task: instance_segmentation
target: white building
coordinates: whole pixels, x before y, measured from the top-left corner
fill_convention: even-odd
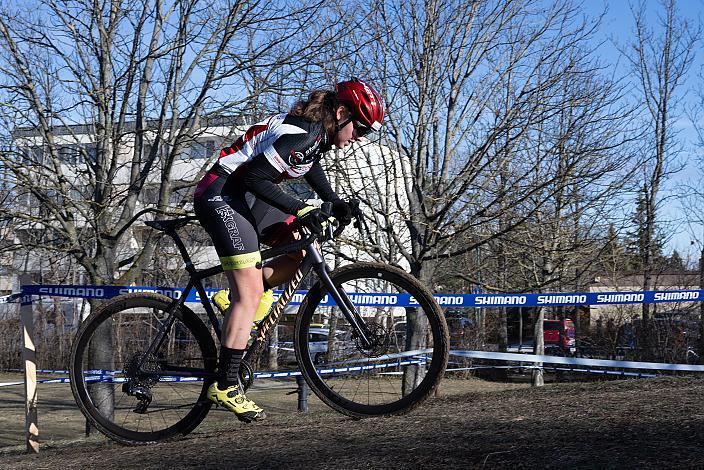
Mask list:
[[[397,207],[406,200],[398,158],[393,158],[389,149],[367,141],[356,144],[345,154],[337,150],[326,156],[323,162],[334,188],[344,197],[359,197],[369,205],[363,207],[370,218],[370,227],[374,230],[379,226],[393,227],[393,236],[408,240],[407,230],[403,222],[404,212]],[[243,118],[226,117],[210,120],[177,155],[169,173],[174,181],[193,183],[202,171],[210,167],[217,158],[220,149],[230,144],[252,123]],[[30,274],[34,283],[46,283],[50,276],[52,283],[71,284],[85,284],[84,274],[69,255],[58,254],[54,259],[36,256],[26,250],[18,249],[0,259],[0,290],[7,292],[19,289],[18,275],[22,273]],[[68,195],[72,199],[90,201],[89,165],[96,160],[94,127],[85,125],[74,125],[55,132],[58,152],[59,170],[70,183],[72,189]],[[46,147],[39,132],[32,129],[17,129],[13,136],[16,145],[24,156],[29,171],[49,171],[53,163],[46,153]],[[137,220],[129,230],[119,250],[118,259],[128,259],[143,246],[152,229],[144,224],[145,217]],[[118,150],[118,167],[115,173],[114,185],[126,187],[130,179],[130,164],[134,151],[134,136],[128,133]],[[136,212],[157,205],[162,175],[158,167],[148,175],[137,204]],[[29,239],[47,237],[43,226],[26,223],[7,232],[5,240],[17,247]],[[27,214],[40,218],[47,216],[41,203],[32,195],[24,194],[14,202],[26,210]],[[193,185],[172,192],[170,204],[187,212],[192,210],[190,199]],[[198,267],[206,267],[218,263],[214,249],[207,247],[192,253]],[[295,191],[301,198],[311,198],[315,196],[302,179],[290,183],[288,190]],[[342,248],[351,258],[370,259],[376,256],[365,253],[359,242]],[[376,241],[385,251],[389,251],[390,236],[375,232]],[[75,313],[84,308],[79,301],[65,301],[65,309]],[[174,253],[168,269],[181,269],[178,254]],[[359,240],[360,235],[348,227],[345,236],[352,240]],[[51,197],[65,197],[46,187],[45,192]],[[80,214],[76,214],[78,226],[89,222]],[[145,138],[146,143],[154,139],[154,133],[146,132]],[[403,264],[401,256],[393,256],[396,263]],[[65,273],[61,279],[52,276],[58,272]],[[152,148],[148,143],[144,153],[148,155]],[[129,268],[127,263],[120,270]]]

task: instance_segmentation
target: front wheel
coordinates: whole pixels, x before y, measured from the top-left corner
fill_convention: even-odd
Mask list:
[[[321,400],[339,412],[357,418],[405,413],[422,403],[436,388],[447,366],[449,338],[446,324],[440,308],[428,290],[414,278],[400,269],[377,263],[356,263],[333,271],[330,276],[337,289],[346,294],[371,334],[372,344],[364,347],[355,330],[329,295],[325,286],[320,281],[311,289],[301,305],[295,328],[296,355],[303,375],[313,391]]]
[[[70,362],[70,380],[73,393],[79,407],[90,423],[107,436],[124,444],[144,444],[163,440],[190,432],[200,423],[209,411],[211,403],[206,396],[207,387],[215,371],[217,354],[215,345],[209,330],[193,311],[182,305],[174,311],[175,321],[169,326],[173,305],[170,298],[152,293],[123,294],[109,301],[88,317],[80,329],[72,346]],[[147,353],[162,331],[166,332],[158,348],[151,353]]]

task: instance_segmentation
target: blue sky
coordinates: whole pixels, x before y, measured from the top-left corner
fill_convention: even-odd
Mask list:
[[[607,12],[601,29],[596,41],[603,42],[599,49],[602,59],[610,64],[618,64],[617,70],[620,75],[628,72],[628,65],[621,57],[616,44],[624,46],[633,40],[635,26],[630,6],[636,2],[625,0],[585,0],[582,7],[588,16],[597,15],[606,8]],[[700,243],[704,242],[704,227],[698,226],[693,229],[685,222],[685,212],[676,198],[667,198],[660,216],[669,221],[671,237],[666,246],[666,251],[678,250],[685,258],[688,253],[695,264],[699,257]],[[668,197],[675,193],[683,184],[694,181],[701,181],[704,175],[699,174],[696,166],[692,164],[696,154],[702,151],[696,147],[696,136],[693,126],[688,117],[683,114],[677,119],[676,126],[679,132],[678,138],[684,151],[681,155],[681,163],[686,166],[685,170],[672,177],[663,188],[662,195]],[[696,101],[694,90],[701,82],[700,78],[704,61],[704,48],[700,45],[692,67],[686,80],[678,92],[684,106],[690,108]],[[677,4],[680,15],[695,25],[704,17],[704,0],[679,0]],[[645,0],[645,4],[648,24],[656,31],[658,30],[657,14],[664,11],[659,0]],[[692,233],[696,234],[696,244],[691,246],[691,241],[695,238]]]

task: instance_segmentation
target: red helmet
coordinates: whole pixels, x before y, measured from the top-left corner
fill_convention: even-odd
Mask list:
[[[380,130],[384,114],[384,104],[379,94],[369,85],[364,81],[354,78],[353,80],[341,82],[336,85],[336,92],[338,100],[347,106],[350,110],[355,127],[363,133]]]

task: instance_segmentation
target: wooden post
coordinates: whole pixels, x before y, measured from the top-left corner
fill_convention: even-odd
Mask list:
[[[39,447],[37,417],[37,393],[36,362],[36,352],[33,337],[33,312],[31,296],[23,296],[21,301],[20,314],[23,333],[23,355],[25,378],[25,411],[26,415],[25,422],[25,429],[27,452],[34,453],[39,453]]]
[[[299,374],[296,378],[298,389],[297,388],[298,395],[298,412],[308,412],[308,397],[310,393],[308,386],[304,378]]]

